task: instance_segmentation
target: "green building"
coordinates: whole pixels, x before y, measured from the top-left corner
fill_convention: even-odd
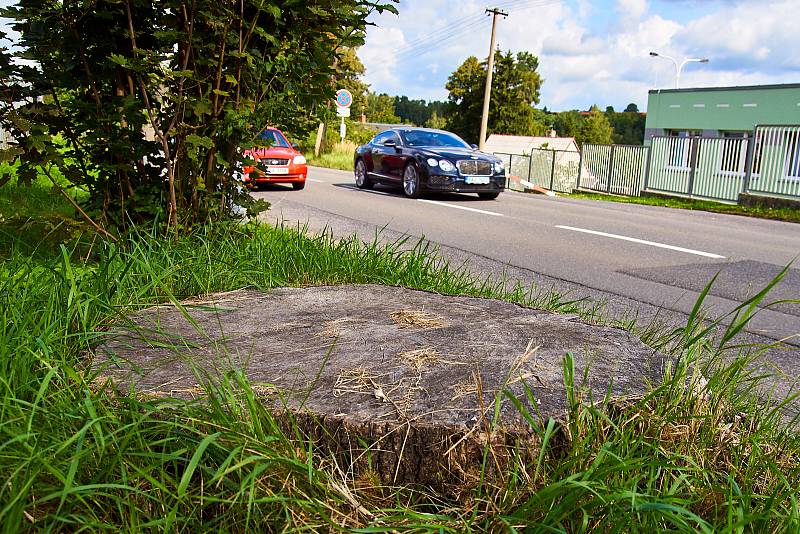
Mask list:
[[[650,145],[653,137],[665,136],[671,137],[750,138],[756,126],[791,126],[800,125],[800,83],[775,85],[649,90],[644,144]]]

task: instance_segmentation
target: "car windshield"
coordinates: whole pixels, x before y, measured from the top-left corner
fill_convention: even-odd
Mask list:
[[[414,130],[409,130],[400,132],[406,146],[415,147],[443,147],[470,148],[470,146],[456,135],[445,132]]]
[[[281,133],[275,130],[266,130],[260,135],[260,139],[268,145],[272,147],[287,147],[290,145],[288,143]]]

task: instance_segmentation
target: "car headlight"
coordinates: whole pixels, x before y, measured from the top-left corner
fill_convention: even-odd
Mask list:
[[[502,160],[501,160],[494,163],[495,170],[498,172],[504,170],[504,164]]]
[[[439,163],[440,162],[436,159],[434,158],[430,158],[428,159],[427,160],[427,164],[432,167],[437,167]]]
[[[306,158],[302,155],[298,155],[293,158],[293,163],[296,165],[306,164]]]
[[[455,166],[449,161],[444,159],[439,161],[439,166],[443,171],[448,172],[455,170]]]

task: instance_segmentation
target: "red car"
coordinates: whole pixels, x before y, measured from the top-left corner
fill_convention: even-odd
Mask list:
[[[280,130],[269,127],[259,137],[267,146],[245,150],[244,155],[255,160],[255,165],[243,167],[244,182],[247,186],[252,188],[271,183],[290,183],[295,190],[300,190],[305,187],[307,172],[306,160],[296,144],[291,144]]]

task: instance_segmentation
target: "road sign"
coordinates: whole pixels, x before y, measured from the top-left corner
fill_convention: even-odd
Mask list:
[[[338,106],[348,108],[351,106],[353,99],[352,94],[348,90],[344,89],[339,89],[336,93],[336,102]]]
[[[344,119],[343,117],[340,126],[340,139],[343,143],[346,133],[346,126],[344,120]]]
[[[350,108],[348,107],[337,106],[337,116],[342,117],[350,117]]]

